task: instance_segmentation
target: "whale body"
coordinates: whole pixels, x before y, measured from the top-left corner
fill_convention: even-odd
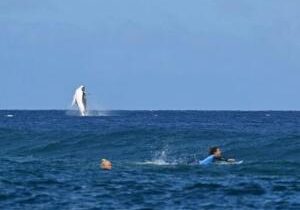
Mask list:
[[[86,116],[87,114],[86,106],[87,106],[86,96],[85,87],[82,85],[76,89],[74,94],[73,99],[72,106],[74,106],[76,104],[80,112],[81,116]]]

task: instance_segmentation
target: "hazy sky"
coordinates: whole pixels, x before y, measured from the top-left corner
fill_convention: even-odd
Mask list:
[[[300,110],[300,23],[299,0],[170,0],[86,0],[82,1],[70,0],[0,0],[0,86],[1,90],[0,109],[66,109],[70,105],[74,89],[81,84],[86,85],[89,92],[90,103],[93,107],[109,109],[232,109],[236,110],[279,109]]]

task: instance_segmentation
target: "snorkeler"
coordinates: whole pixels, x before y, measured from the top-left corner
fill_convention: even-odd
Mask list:
[[[227,162],[231,162],[229,163],[235,162],[235,159],[226,159],[222,157],[222,153],[219,147],[211,147],[209,150],[209,156],[203,160],[198,162],[201,165],[207,165],[211,164],[215,162],[222,161]]]
[[[102,159],[100,163],[100,168],[104,170],[111,170],[112,168],[112,163],[108,160],[106,159]]]

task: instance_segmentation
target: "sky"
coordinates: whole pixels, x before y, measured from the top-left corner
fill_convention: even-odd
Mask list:
[[[97,109],[160,110],[164,109],[193,110],[300,110],[300,58],[300,0],[191,0],[187,1],[177,0],[88,0],[82,1],[62,0],[0,0],[0,109],[69,109],[74,90],[83,83],[87,88],[90,107]]]

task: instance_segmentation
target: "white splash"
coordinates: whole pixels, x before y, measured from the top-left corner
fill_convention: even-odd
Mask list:
[[[167,159],[167,150],[164,150],[160,152],[157,152],[152,160],[148,161],[146,161],[140,164],[158,165],[164,166],[165,165],[174,165],[178,164],[175,162],[169,162]]]

